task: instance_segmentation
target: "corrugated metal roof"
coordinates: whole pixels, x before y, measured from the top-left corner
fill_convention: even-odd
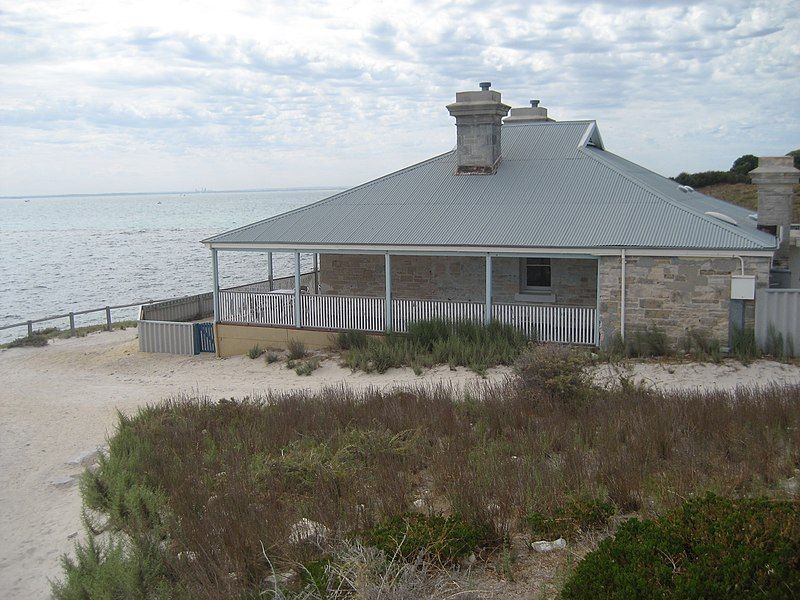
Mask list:
[[[586,139],[600,140],[593,121],[513,124],[502,127],[503,158],[495,175],[456,175],[454,150],[338,194],[318,202],[205,240],[209,244],[266,244],[329,245],[509,247],[528,248],[602,248],[606,247],[737,250],[773,249],[775,238],[757,230],[747,210],[694,192],[683,193],[678,184],[597,147],[586,144]],[[708,211],[724,212],[737,220],[737,227],[704,214]]]

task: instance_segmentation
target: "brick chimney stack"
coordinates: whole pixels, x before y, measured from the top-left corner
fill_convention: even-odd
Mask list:
[[[481,82],[479,91],[457,92],[455,103],[447,105],[447,109],[456,120],[457,134],[457,163],[456,174],[494,174],[501,158],[501,134],[502,118],[508,114],[510,107],[501,102],[500,92],[490,90],[491,82]]]

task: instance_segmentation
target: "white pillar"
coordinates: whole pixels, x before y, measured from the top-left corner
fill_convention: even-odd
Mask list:
[[[489,325],[492,320],[492,256],[487,254],[485,272],[486,278],[485,289],[486,293],[484,317],[484,324]]]
[[[620,308],[620,336],[623,341],[625,340],[626,305],[626,266],[627,258],[625,249],[621,249],[621,279],[620,283],[621,287],[620,293],[621,297]]]
[[[268,253],[268,275],[269,291],[273,291],[274,287],[273,266],[273,254],[270,250]]]
[[[295,328],[301,328],[300,288],[301,269],[300,266],[300,252],[295,252],[295,269],[294,306]]]
[[[391,332],[393,327],[392,319],[393,315],[392,298],[392,287],[391,264],[391,255],[387,252],[385,255],[385,328],[386,332]]]
[[[216,249],[212,249],[212,265],[213,287],[213,312],[214,314],[213,319],[214,323],[218,323],[220,315],[219,306],[219,287],[218,264],[218,252]]]
[[[314,289],[313,294],[319,294],[319,254],[315,252],[313,256],[314,284]]]

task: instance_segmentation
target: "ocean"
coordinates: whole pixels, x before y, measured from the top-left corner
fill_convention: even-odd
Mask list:
[[[211,255],[200,239],[311,203],[335,193],[339,188],[282,190],[144,194],[122,194],[25,198],[0,198],[0,319],[1,325],[77,310],[206,292],[212,290]],[[267,253],[223,252],[219,254],[221,286],[228,286],[267,279]],[[293,274],[293,255],[274,254],[275,277]],[[99,323],[106,317],[100,313],[75,317],[77,326]],[[111,318],[117,320],[137,318],[134,308],[114,310]],[[25,328],[0,331],[0,342],[25,334]],[[303,255],[303,272],[311,268],[311,256]],[[64,320],[35,326],[67,326]]]

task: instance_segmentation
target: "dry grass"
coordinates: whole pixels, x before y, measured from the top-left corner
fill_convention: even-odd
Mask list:
[[[800,459],[800,387],[706,393],[661,393],[626,386],[613,392],[589,388],[576,399],[563,397],[563,386],[544,389],[517,380],[483,388],[480,397],[455,398],[448,388],[356,393],[339,387],[314,395],[299,393],[235,401],[194,398],[175,400],[143,410],[135,419],[122,419],[107,461],[83,485],[86,505],[105,514],[112,529],[122,530],[143,547],[159,542],[171,587],[180,585],[191,597],[229,597],[261,591],[273,567],[279,571],[323,558],[331,551],[325,544],[289,544],[292,525],[304,518],[326,525],[333,540],[359,539],[360,533],[412,509],[421,497],[425,505],[490,528],[497,543],[526,531],[526,517],[532,513],[558,514],[584,500],[609,502],[617,513],[657,514],[693,495],[713,491],[722,495],[779,494],[777,482],[791,476]],[[499,546],[489,553],[500,557]]]
[[[717,184],[697,189],[698,192],[730,202],[750,209],[756,212],[758,201],[758,197],[756,185],[743,183],[737,184]],[[793,206],[793,222],[800,222],[800,185],[795,187]]]

